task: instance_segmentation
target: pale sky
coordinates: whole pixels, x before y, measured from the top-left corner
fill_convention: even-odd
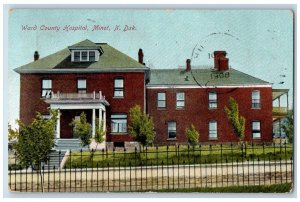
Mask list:
[[[292,107],[293,75],[293,13],[288,10],[161,10],[139,9],[134,10],[80,9],[15,9],[10,12],[8,28],[8,84],[9,122],[14,125],[15,120],[19,118],[19,75],[13,69],[33,61],[33,53],[37,50],[41,58],[58,51],[82,40],[88,39],[94,42],[105,42],[133,58],[137,60],[138,49],[142,47],[144,54],[144,61],[149,68],[177,68],[185,65],[186,59],[191,58],[193,50],[201,47],[200,55],[192,60],[192,66],[207,65],[213,65],[213,59],[209,58],[209,54],[216,50],[227,50],[230,66],[233,68],[274,84],[272,88],[290,88],[289,100]],[[62,30],[66,25],[75,26],[87,26],[88,30],[84,31],[66,31]],[[126,25],[135,27],[135,30],[125,32],[121,31],[113,31],[118,24],[122,28]],[[92,31],[94,25],[109,26],[110,31]],[[60,31],[44,31],[39,29],[43,26],[60,27]],[[22,31],[22,26],[36,26],[37,30]]]

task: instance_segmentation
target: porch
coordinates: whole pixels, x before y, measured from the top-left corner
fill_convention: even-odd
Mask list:
[[[101,91],[97,93],[95,91],[92,93],[62,93],[58,92],[56,93],[52,93],[51,97],[50,97],[44,101],[49,104],[51,109],[55,109],[59,112],[58,114],[56,128],[56,139],[67,139],[76,138],[73,133],[73,126],[70,125],[73,119],[79,119],[82,112],[84,112],[87,116],[87,120],[92,126],[92,137],[95,137],[96,131],[96,121],[98,121],[98,126],[100,130],[102,120],[103,122],[103,130],[106,131],[106,107],[110,105],[106,100]]]
[[[273,122],[273,137],[276,138],[281,138],[285,137],[284,131],[283,131],[281,127],[284,120],[288,113],[289,107],[289,102],[288,95],[289,89],[273,89],[272,92],[273,108],[272,112]]]

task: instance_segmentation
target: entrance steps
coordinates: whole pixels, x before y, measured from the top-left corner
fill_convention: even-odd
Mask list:
[[[84,147],[82,147],[80,139],[57,139],[55,144],[55,148],[54,149],[58,151],[70,151],[68,150],[74,151],[78,151],[82,149],[83,150],[88,150],[88,146]]]

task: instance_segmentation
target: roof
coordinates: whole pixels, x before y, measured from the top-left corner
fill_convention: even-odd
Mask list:
[[[267,82],[247,74],[231,68],[231,69],[225,72],[220,72],[215,70],[211,68],[201,69],[196,69],[192,67],[192,70],[189,72],[185,71],[185,69],[151,69],[150,81],[147,86],[176,85],[187,85],[210,86],[216,86],[237,85],[272,85]],[[218,74],[218,78],[214,77]]]
[[[130,70],[143,70],[148,69],[142,64],[141,64],[132,58],[105,43],[94,43],[89,40],[85,40],[80,42],[45,57],[38,60],[22,66],[15,69],[16,72],[21,73],[37,73],[74,72],[87,72],[108,71],[119,70],[117,71]],[[100,57],[99,61],[91,62],[71,62],[71,53],[69,48],[74,48],[79,47],[86,47],[102,49],[103,53]]]
[[[278,98],[283,95],[288,93],[289,89],[272,89],[272,99],[274,100]]]

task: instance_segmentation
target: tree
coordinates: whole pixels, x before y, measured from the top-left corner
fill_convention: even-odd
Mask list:
[[[226,105],[225,108],[224,108],[228,118],[236,134],[239,138],[242,143],[244,144],[245,123],[245,121],[246,121],[244,117],[239,115],[239,112],[238,105],[235,99],[231,97],[230,96],[229,103],[229,109]]]
[[[78,120],[73,119],[70,125],[74,127],[74,134],[80,138],[82,146],[86,146],[90,145],[92,136],[91,131],[92,131],[92,127],[90,123],[87,122],[86,115],[83,111],[80,115],[80,119]]]
[[[197,144],[199,141],[199,137],[200,135],[193,124],[192,124],[186,129],[187,139],[188,137],[188,142],[193,145]]]
[[[294,121],[293,118],[293,112],[289,112],[286,117],[285,120],[281,126],[281,127],[284,131],[288,139],[288,142],[291,143],[293,142],[294,129],[293,126]]]
[[[15,130],[10,127],[8,128],[9,134],[9,140],[15,139],[16,140],[13,144],[13,148],[14,148],[16,152],[16,156],[22,166],[31,166],[37,169],[40,169],[41,162],[46,161],[47,157],[51,150],[54,146],[55,139],[55,128],[58,112],[57,110],[50,110],[50,119],[44,119],[40,113],[37,113],[36,117],[33,120],[33,122],[27,125],[22,122],[23,121],[17,120],[19,128]]]
[[[131,123],[129,126],[129,133],[136,141],[140,142],[143,146],[152,144],[154,139],[154,127],[153,118],[148,116],[146,113],[141,111],[141,107],[138,105],[136,105],[132,108],[129,111]]]
[[[104,123],[103,119],[100,123],[100,128],[99,125],[98,120],[96,120],[96,131],[95,136],[94,138],[96,143],[97,143],[96,147],[97,149],[98,144],[104,142],[105,138],[104,137],[105,133],[104,128]]]
[[[13,143],[13,147],[16,152],[16,158],[22,166],[30,166],[34,169],[39,170],[40,177],[41,181],[42,191],[44,191],[44,182],[42,173],[41,168],[41,163],[47,161],[48,155],[51,151],[54,146],[55,128],[58,112],[57,110],[50,110],[50,119],[44,119],[40,113],[37,113],[36,117],[33,120],[33,122],[27,125],[22,122],[23,121],[17,120],[19,129],[12,129],[10,125],[8,130],[9,134],[9,140],[17,140]]]

